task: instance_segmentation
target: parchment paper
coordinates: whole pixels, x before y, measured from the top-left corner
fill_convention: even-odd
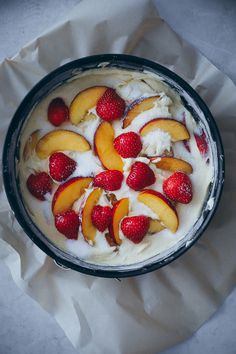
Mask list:
[[[4,61],[0,67],[0,136],[3,141],[10,120],[21,100],[37,81],[50,71],[69,60],[92,54],[105,53],[130,53],[151,59],[168,67],[187,80],[199,93],[210,107],[220,129],[226,154],[227,178],[221,203],[211,225],[196,245],[182,257],[161,270],[139,277],[119,281],[111,279],[101,279],[61,269],[29,240],[20,227],[11,212],[1,183],[0,224],[0,256],[8,266],[15,282],[54,316],[74,346],[78,348],[80,353],[146,353],[154,353],[165,349],[190,336],[219,306],[236,282],[236,216],[235,210],[236,192],[234,179],[236,160],[236,89],[232,82],[207,60],[177,36],[158,15],[151,1],[135,0],[86,0],[79,4],[65,21],[25,47],[13,59]]]

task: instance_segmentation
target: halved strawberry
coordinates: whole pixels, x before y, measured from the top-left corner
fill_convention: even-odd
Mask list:
[[[208,147],[207,138],[205,132],[202,130],[201,134],[197,134],[195,133],[194,135],[196,142],[197,145],[200,153],[203,157],[204,156],[208,153]]]
[[[62,124],[63,122],[69,118],[69,110],[63,99],[59,97],[57,97],[51,101],[48,107],[48,119],[54,126],[58,126]]]
[[[134,132],[127,132],[129,133],[124,133],[115,138],[114,142],[114,146],[115,148],[119,154],[121,156],[124,158],[128,158],[137,157],[140,152],[142,149],[142,143],[139,135]]]
[[[63,234],[66,238],[71,239],[76,239],[78,238],[78,234],[79,226],[80,224],[78,215],[76,214],[74,210],[68,210],[68,211],[58,214],[55,217],[55,226],[59,232]]]
[[[76,166],[76,162],[72,159],[63,153],[61,152],[56,152],[51,155],[49,159],[49,171],[52,178],[57,181],[63,181],[69,177],[75,170]]]
[[[120,171],[116,170],[106,170],[108,171],[104,171],[96,175],[94,179],[94,186],[103,188],[104,189],[110,191],[114,191],[120,189],[122,182],[123,178],[123,174]]]
[[[142,190],[142,189],[155,183],[156,179],[155,175],[152,169],[146,164],[142,162],[136,162],[131,166],[131,170],[127,178],[126,182],[129,187],[137,191]]]
[[[163,190],[167,197],[172,200],[176,202],[181,202],[179,203],[187,204],[191,202],[192,198],[192,184],[190,178],[185,173],[181,172],[176,172],[171,175],[171,176],[164,180],[163,185]]]
[[[93,225],[99,230],[99,231],[104,232],[111,222],[112,214],[112,210],[109,206],[105,206],[95,205],[92,211],[91,217]]]
[[[97,113],[100,118],[106,121],[112,121],[118,119],[119,119],[124,115],[125,107],[125,101],[118,95],[114,89],[110,88],[109,87],[98,101],[97,103],[96,110]]]
[[[36,198],[40,200],[45,200],[45,194],[47,193],[51,193],[53,183],[49,175],[45,172],[40,172],[35,174],[31,174],[28,178],[26,182],[27,187],[31,194]]]
[[[148,217],[141,215],[137,216],[126,217],[122,220],[121,225],[121,229],[124,235],[130,240],[134,243],[137,244],[141,242],[148,231],[150,223],[150,221]]]

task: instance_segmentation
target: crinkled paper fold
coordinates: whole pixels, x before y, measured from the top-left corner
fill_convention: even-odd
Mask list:
[[[236,162],[236,88],[230,80],[194,49],[175,34],[170,28],[158,15],[152,2],[140,0],[83,0],[64,21],[22,49],[13,59],[4,61],[0,67],[0,136],[3,141],[9,124],[15,110],[26,93],[46,74],[67,61],[90,55],[104,53],[122,53],[138,55],[155,61],[166,66],[184,78],[198,92],[208,105],[219,127],[223,141],[226,157],[226,182],[222,198],[214,219],[199,241],[184,255],[169,265],[155,272],[138,277],[119,281],[112,279],[104,279],[80,274],[74,271],[61,269],[48,257],[25,235],[11,211],[1,184],[0,217],[0,257],[7,264],[16,283],[54,317],[63,329],[70,340],[80,353],[111,353],[115,354],[152,353],[163,350],[190,336],[218,307],[236,283],[236,259],[235,255],[236,243],[236,214],[235,210],[236,192],[235,176]]]

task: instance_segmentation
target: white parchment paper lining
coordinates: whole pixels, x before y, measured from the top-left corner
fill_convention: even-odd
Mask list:
[[[0,258],[7,264],[16,283],[45,309],[54,316],[70,340],[80,353],[154,353],[165,349],[188,337],[217,309],[236,282],[236,216],[235,208],[236,194],[235,180],[236,156],[236,89],[232,82],[206,59],[178,37],[158,15],[151,1],[135,0],[85,0],[77,6],[66,20],[22,49],[13,59],[4,61],[0,67],[0,136],[3,143],[7,128],[14,113],[21,100],[34,84],[50,71],[70,60],[93,54],[108,53],[122,53],[138,55],[158,62],[166,66],[187,80],[199,93],[208,105],[216,120],[222,136],[226,155],[226,173],[227,177],[221,203],[211,224],[198,243],[180,259],[160,270],[140,277],[118,281],[110,279],[101,279],[58,268],[52,260],[44,255],[23,232],[10,210],[1,181],[0,220]]]

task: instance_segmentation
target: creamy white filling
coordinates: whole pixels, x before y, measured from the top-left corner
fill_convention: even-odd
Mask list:
[[[196,145],[193,134],[197,126],[189,112],[182,106],[179,96],[156,77],[134,72],[105,69],[99,71],[83,73],[78,79],[73,80],[59,87],[52,92],[35,107],[25,127],[21,138],[22,146],[19,167],[22,193],[27,207],[34,221],[46,236],[61,248],[89,262],[107,265],[122,265],[136,263],[147,259],[157,254],[161,254],[182,240],[189,231],[199,216],[205,197],[206,192],[213,175],[212,160],[209,165],[201,156]],[[172,234],[169,230],[165,229],[156,234],[146,236],[140,244],[135,245],[121,234],[122,243],[119,248],[109,246],[103,234],[97,231],[95,247],[90,246],[84,239],[80,229],[78,240],[68,240],[56,230],[51,209],[51,201],[58,184],[55,184],[52,195],[48,195],[45,201],[41,202],[31,196],[26,187],[25,182],[30,173],[37,171],[48,171],[48,160],[40,160],[34,153],[26,162],[22,158],[22,151],[25,143],[31,133],[39,128],[41,136],[54,129],[65,129],[72,130],[84,135],[92,147],[95,132],[100,122],[99,117],[82,123],[77,126],[72,126],[69,122],[63,123],[61,127],[55,128],[47,121],[47,108],[50,101],[57,96],[63,97],[68,105],[79,91],[95,85],[103,85],[114,87],[121,96],[125,99],[128,104],[140,98],[159,95],[153,108],[138,115],[129,127],[122,129],[121,121],[115,121],[113,125],[115,132],[115,136],[127,131],[133,131],[138,132],[143,125],[152,119],[159,117],[168,118],[172,117],[180,119],[185,114],[186,125],[191,137],[188,143],[191,150],[190,154],[182,142],[171,144],[170,135],[157,129],[142,138],[143,146],[142,155],[161,155],[165,150],[169,151],[172,144],[175,157],[181,158],[192,164],[193,172],[190,177],[193,184],[193,200],[189,205],[178,204],[177,208],[180,224],[176,233]],[[129,215],[145,215],[154,219],[159,217],[137,200],[138,193],[130,189],[125,182],[134,161],[141,161],[149,164],[156,176],[156,183],[149,188],[162,192],[162,182],[170,173],[156,168],[146,157],[141,156],[136,159],[124,159],[124,179],[120,190],[113,192],[118,200],[128,196],[130,203],[130,210]],[[92,176],[104,170],[97,156],[91,151],[80,153],[66,151],[65,153],[77,162],[77,166],[72,176]],[[91,191],[90,187],[83,196],[73,204],[73,209],[80,213],[84,202]],[[99,201],[99,205],[110,205],[103,193]],[[92,108],[90,112],[96,116],[96,109]],[[214,204],[209,200],[209,208]]]

